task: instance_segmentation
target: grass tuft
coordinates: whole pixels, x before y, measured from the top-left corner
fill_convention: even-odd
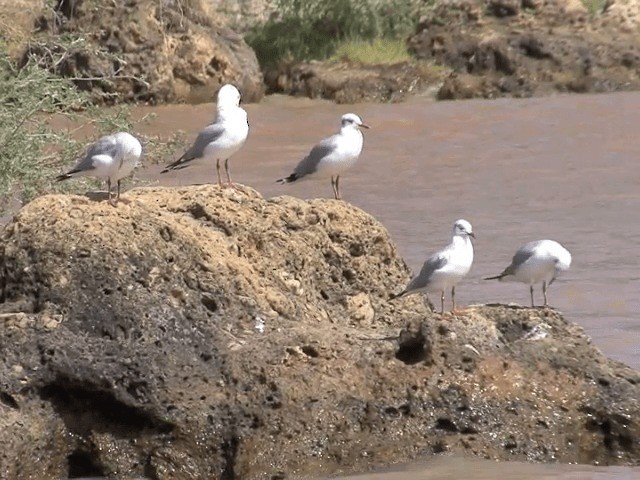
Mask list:
[[[398,39],[380,38],[369,41],[363,40],[347,40],[337,46],[330,60],[344,61],[368,65],[385,64],[393,64],[412,60],[407,50],[405,41]]]
[[[606,4],[607,4],[607,0],[581,0],[583,4],[586,8],[589,13],[594,16],[598,15],[602,13]]]
[[[324,60],[333,56],[340,45],[348,41],[371,41],[381,39],[404,39],[415,28],[417,1],[409,0],[275,0],[275,16],[265,23],[254,27],[246,36],[246,40],[255,51],[261,66],[265,69],[275,66],[284,61]]]

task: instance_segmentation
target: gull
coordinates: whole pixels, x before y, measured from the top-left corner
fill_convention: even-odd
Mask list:
[[[406,288],[398,294],[392,296],[391,300],[407,295],[422,292],[432,293],[441,292],[441,313],[444,313],[445,291],[451,287],[452,311],[455,311],[455,286],[467,275],[472,265],[474,254],[471,238],[475,238],[471,224],[463,218],[454,222],[451,242],[444,248],[427,259],[418,275],[412,279]]]
[[[236,87],[230,84],[225,84],[219,91],[217,97],[216,117],[214,122],[199,132],[194,142],[179,159],[165,167],[160,173],[165,173],[171,170],[177,170],[188,167],[193,161],[202,159],[206,160],[215,159],[218,183],[222,187],[220,172],[220,160],[224,160],[225,171],[227,176],[228,186],[235,186],[231,181],[228,163],[229,158],[243,146],[247,138],[249,130],[248,120],[246,111],[240,107],[241,94]]]
[[[320,176],[325,177],[330,176],[335,199],[340,199],[339,179],[340,175],[356,163],[362,150],[363,142],[363,136],[360,128],[371,128],[364,124],[358,115],[351,113],[347,113],[341,117],[341,127],[339,132],[321,141],[313,147],[308,155],[301,160],[290,175],[276,181],[281,184],[290,183],[301,179]]]
[[[120,196],[121,179],[129,175],[137,165],[142,153],[142,145],[136,137],[126,132],[119,132],[114,134],[103,136],[89,147],[83,156],[71,170],[56,177],[55,181],[61,181],[80,176],[93,176],[107,181],[108,195],[108,200],[111,205],[116,206]],[[117,191],[115,200],[112,199],[111,190],[113,182],[117,182]]]
[[[534,284],[542,282],[542,290],[544,298],[544,306],[548,306],[547,295],[547,287],[552,284],[560,273],[569,269],[572,259],[570,252],[557,242],[552,240],[539,240],[527,243],[518,249],[513,258],[511,263],[501,274],[485,278],[485,280],[516,281],[529,284],[530,288],[531,306],[534,307]]]

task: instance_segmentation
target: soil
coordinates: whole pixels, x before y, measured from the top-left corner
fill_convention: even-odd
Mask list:
[[[46,10],[35,21],[37,32],[31,38],[22,55],[22,62],[34,54],[44,66],[57,73],[73,79],[78,88],[92,92],[95,102],[142,102],[154,104],[180,102],[199,103],[212,101],[219,87],[225,83],[233,83],[242,91],[244,101],[251,102],[260,100],[264,91],[259,65],[253,51],[244,41],[242,37],[224,25],[222,19],[205,0],[181,0],[174,2],[158,2],[154,0],[129,0],[125,2],[98,2],[94,0],[78,0],[71,2],[60,0],[52,11]],[[86,44],[62,41],[62,37],[80,35],[88,40]],[[107,54],[100,52],[97,47],[107,50]]]
[[[525,97],[563,93],[608,92],[640,89],[640,2],[634,0],[605,2],[602,11],[590,13],[579,0],[438,0],[428,8],[420,20],[415,33],[407,40],[408,49],[417,60],[406,64],[362,66],[345,63],[321,62],[286,65],[264,73],[268,92],[326,98],[340,102],[385,101],[401,100],[406,94],[428,94],[433,91],[437,99],[444,100],[472,98]]]
[[[417,295],[389,302],[389,296],[409,281],[409,271],[383,225],[364,212],[342,201],[277,197],[267,201],[251,188],[225,189],[206,185],[175,188],[138,188],[124,194],[117,209],[94,197],[51,195],[38,198],[24,207],[2,233],[0,260],[0,434],[0,477],[21,480],[89,477],[171,479],[284,479],[353,472],[441,453],[474,455],[490,459],[640,465],[640,373],[601,355],[579,326],[568,322],[554,309],[497,305],[477,306],[439,316]]]
[[[350,104],[366,102],[396,102],[401,101],[412,95],[421,94],[435,85],[442,82],[445,77],[445,70],[435,68],[426,62],[417,62],[413,61],[378,65],[364,65],[346,61],[322,62],[283,64],[276,69],[265,73],[265,83],[267,87],[267,93],[280,93],[296,96],[329,99],[341,104]]]
[[[581,2],[574,0],[545,1],[527,0],[491,0],[487,3],[479,0],[447,0],[437,2],[429,13],[421,19],[416,32],[409,40],[409,48],[417,58],[430,61],[452,70],[437,93],[439,99],[514,97],[524,97],[566,92],[608,92],[640,89],[640,33],[637,16],[622,14],[638,7],[637,2],[630,2],[624,7],[611,2],[601,14],[590,14]]]

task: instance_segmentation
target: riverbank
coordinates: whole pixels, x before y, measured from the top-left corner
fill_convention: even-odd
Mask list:
[[[267,61],[258,57],[242,36],[263,27],[237,23],[243,34],[236,33],[230,19],[204,0],[186,0],[161,6],[152,0],[136,0],[123,5],[108,3],[99,9],[90,1],[76,3],[73,9],[39,10],[36,0],[24,0],[18,5],[8,5],[3,18],[17,17],[10,32],[10,48],[18,58],[28,51],[55,72],[72,78],[80,88],[91,90],[97,102],[171,103],[176,102],[198,103],[210,101],[219,85],[229,81],[239,86],[247,102],[260,101],[264,92],[329,99],[341,103],[401,101],[412,95],[429,95],[442,100],[471,98],[524,97],[570,92],[579,93],[636,90],[640,88],[640,36],[637,0],[587,3],[572,0],[511,2],[498,0],[486,3],[480,0],[437,0],[414,11],[416,26],[410,34],[388,40],[405,45],[407,59],[399,61],[392,57],[386,61],[363,61],[359,55],[312,60],[284,58]],[[278,31],[278,16],[272,14],[264,28]],[[281,35],[302,35],[292,26],[283,25]],[[69,44],[61,40],[70,36],[84,37],[85,42]],[[256,23],[267,14],[254,14]],[[116,31],[111,25],[125,25]]]

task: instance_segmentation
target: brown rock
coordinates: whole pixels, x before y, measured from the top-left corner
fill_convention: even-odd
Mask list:
[[[125,2],[103,2],[98,9],[94,1],[59,2],[52,18],[48,10],[38,21],[40,32],[28,46],[22,57],[24,63],[30,54],[39,57],[42,64],[58,74],[72,78],[79,88],[93,92],[95,100],[104,102],[129,101],[156,103],[173,102],[213,102],[216,91],[223,83],[233,83],[241,90],[244,101],[251,102],[260,100],[264,92],[260,69],[254,52],[239,35],[222,25],[217,14],[202,0],[191,0],[176,2],[160,2],[148,0],[132,0]],[[68,48],[60,45],[58,35],[81,34],[88,40],[88,45]],[[66,53],[60,62],[49,52]],[[106,48],[110,55],[99,53],[97,46]]]
[[[400,102],[408,96],[422,91],[439,80],[443,76],[442,72],[423,62],[403,62],[395,64],[369,65],[354,64],[349,62],[313,62],[309,63],[282,64],[276,69],[265,74],[265,81],[268,93],[282,93],[290,95],[329,99],[341,103],[382,102]]]
[[[502,306],[472,307],[455,316],[433,314],[418,295],[388,302],[388,296],[411,277],[383,225],[348,203],[331,200],[304,201],[285,196],[266,200],[253,190],[201,187],[137,189],[124,194],[117,208],[84,197],[55,195],[38,198],[22,209],[2,233],[0,259],[0,476],[18,480],[105,476],[116,479],[289,478],[355,471],[446,451],[498,459],[609,464],[640,464],[640,374],[604,357],[576,325],[568,323],[555,310]]]
[[[458,98],[510,96],[517,97],[548,94],[555,91],[598,92],[640,89],[640,69],[634,59],[640,57],[640,29],[621,29],[621,21],[613,22],[614,14],[609,15],[610,24],[604,25],[606,13],[600,18],[589,15],[581,0],[564,0],[521,3],[528,11],[518,14],[519,5],[508,0],[491,0],[483,11],[483,0],[438,0],[430,13],[421,19],[416,32],[409,40],[409,50],[419,58],[452,69],[457,76],[448,76],[436,97],[444,99]],[[475,76],[477,80],[466,78],[469,74]]]
[[[505,17],[509,16],[518,15],[520,11],[521,0],[487,0],[487,10],[493,15],[497,17]]]

